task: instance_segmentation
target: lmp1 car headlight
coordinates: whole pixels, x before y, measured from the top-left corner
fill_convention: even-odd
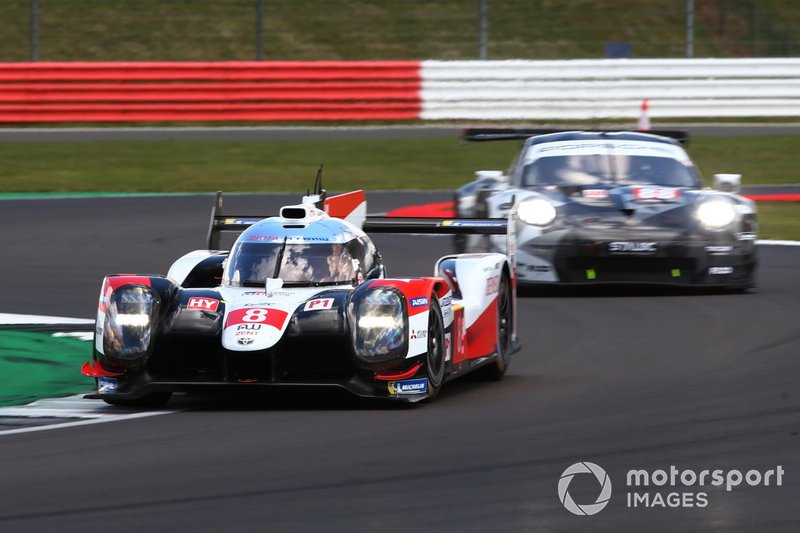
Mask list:
[[[367,360],[376,361],[382,361],[404,355],[403,350],[405,343],[405,323],[402,298],[396,293],[390,289],[381,288],[369,290],[354,304],[354,347],[357,355]]]
[[[111,296],[105,316],[103,332],[103,350],[105,356],[112,359],[114,366],[137,366],[143,363],[151,342],[153,321],[157,307],[157,303],[154,293],[147,287],[133,285],[120,287]]]
[[[553,222],[556,216],[556,210],[551,202],[544,198],[536,198],[522,201],[518,207],[518,215],[521,220],[529,224],[540,226],[545,226]]]
[[[737,213],[735,207],[732,202],[726,199],[718,198],[705,201],[698,206],[696,214],[698,219],[705,228],[712,230],[718,230],[726,227],[733,223],[736,219]]]

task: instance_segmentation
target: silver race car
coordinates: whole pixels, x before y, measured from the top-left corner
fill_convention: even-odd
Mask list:
[[[533,130],[466,130],[465,138],[472,141],[524,139],[523,146],[508,171],[477,171],[475,180],[455,192],[456,218],[503,219],[515,201],[521,223],[517,237],[518,280],[524,284],[574,284],[631,283],[720,286],[735,289],[754,287],[756,267],[756,210],[754,202],[738,195],[740,176],[733,174],[715,175],[715,189],[705,188],[701,176],[679,141],[677,132],[670,132],[671,137],[636,132],[569,131],[535,135]],[[457,251],[505,251],[505,241],[491,236],[454,236]]]

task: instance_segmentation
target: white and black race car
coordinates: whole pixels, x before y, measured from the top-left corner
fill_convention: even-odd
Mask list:
[[[282,208],[279,216],[264,219],[222,215],[220,195],[215,204],[209,235],[209,249],[191,252],[174,262],[167,275],[112,275],[103,281],[97,314],[93,361],[83,364],[83,374],[96,378],[96,397],[117,405],[155,406],[166,402],[174,392],[248,391],[278,387],[338,387],[360,396],[417,401],[435,396],[444,382],[476,369],[494,380],[502,376],[518,346],[515,329],[515,271],[512,258],[496,253],[449,255],[437,260],[433,277],[387,278],[380,254],[360,225],[377,232],[453,233],[457,231],[501,232],[513,239],[513,225],[467,221],[417,221],[367,217],[363,191],[327,198],[320,187],[316,194],[305,197],[301,204]],[[219,249],[221,231],[241,232],[230,251]]]
[[[517,238],[518,280],[526,284],[569,284],[632,283],[719,286],[736,289],[753,287],[756,268],[756,209],[753,201],[738,195],[740,175],[715,175],[715,189],[704,188],[702,177],[677,139],[682,132],[668,132],[672,137],[636,132],[612,131],[567,131],[538,134],[541,130],[495,129],[466,130],[465,139],[473,141],[524,139],[523,146],[508,171],[477,171],[477,179],[455,191],[456,217],[503,218],[516,201],[520,222]],[[455,236],[456,250],[505,251],[505,242],[492,236]]]

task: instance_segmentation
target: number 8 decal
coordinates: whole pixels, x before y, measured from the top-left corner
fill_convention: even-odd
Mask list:
[[[272,308],[242,308],[230,311],[225,318],[225,328],[235,326],[242,323],[249,324],[264,324],[278,329],[282,329],[289,314],[284,310]]]
[[[267,316],[267,310],[265,309],[255,308],[257,309],[250,309],[246,312],[242,318],[242,322],[256,323],[265,321]]]

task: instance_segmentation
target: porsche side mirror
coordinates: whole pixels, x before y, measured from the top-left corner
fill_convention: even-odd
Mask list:
[[[499,170],[479,170],[475,172],[475,177],[476,181],[490,180],[492,181],[506,183],[504,182],[508,182],[507,176],[505,176],[503,171]]]
[[[714,174],[714,189],[722,192],[739,193],[741,190],[741,174]]]

